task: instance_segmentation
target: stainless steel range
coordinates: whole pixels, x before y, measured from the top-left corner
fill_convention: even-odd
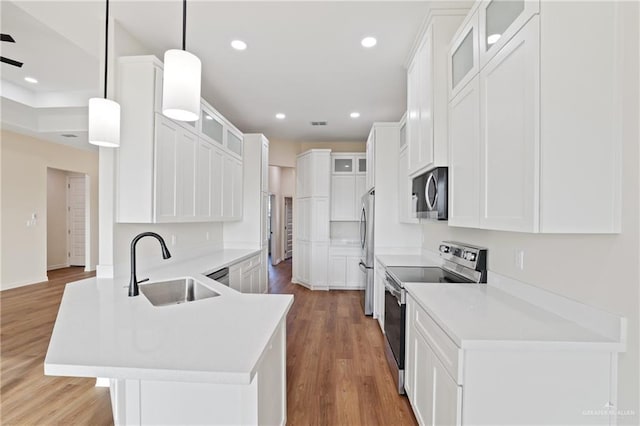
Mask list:
[[[486,283],[487,273],[487,249],[456,242],[444,241],[439,248],[440,255],[443,260],[442,266],[424,267],[390,267],[386,268],[384,327],[387,343],[392,353],[395,361],[391,366],[397,374],[398,393],[404,394],[405,336],[406,296],[405,283],[422,283],[426,284],[441,283]]]

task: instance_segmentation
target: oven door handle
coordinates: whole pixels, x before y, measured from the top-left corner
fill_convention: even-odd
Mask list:
[[[402,289],[398,289],[389,279],[388,277],[385,277],[385,289],[394,296],[397,300],[398,305],[401,306],[404,301],[402,299]]]

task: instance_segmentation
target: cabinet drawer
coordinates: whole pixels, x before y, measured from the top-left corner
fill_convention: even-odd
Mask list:
[[[260,256],[258,255],[251,258],[246,261],[248,263],[246,267],[249,269],[260,264]]]
[[[442,363],[447,371],[458,384],[461,384],[461,378],[458,373],[459,353],[459,349],[456,345],[421,307],[411,300],[415,304],[413,309],[414,315],[413,320],[415,324],[415,329],[425,338],[435,354]]]

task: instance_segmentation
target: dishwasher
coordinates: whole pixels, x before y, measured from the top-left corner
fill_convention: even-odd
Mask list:
[[[225,268],[218,270],[207,275],[207,277],[219,282],[220,283],[229,286],[229,268]]]

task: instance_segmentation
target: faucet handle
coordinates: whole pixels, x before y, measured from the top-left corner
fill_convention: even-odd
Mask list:
[[[139,284],[150,280],[149,279],[149,278],[145,278],[136,282]]]

